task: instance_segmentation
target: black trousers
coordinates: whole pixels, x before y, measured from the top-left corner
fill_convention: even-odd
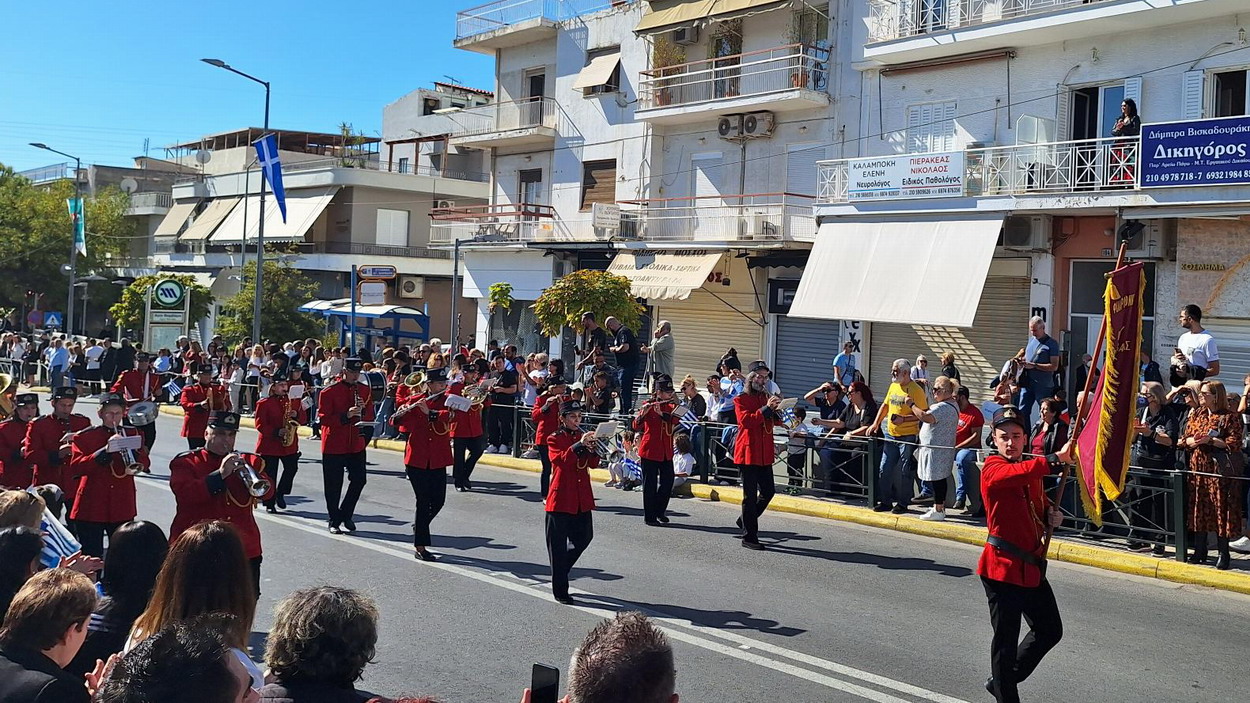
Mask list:
[[[420,469],[406,466],[406,474],[415,496],[416,501],[413,530],[414,536],[414,546],[422,547],[431,545],[430,524],[444,506],[446,497],[446,468],[436,469]]]
[[[991,670],[996,686],[995,696],[998,703],[1018,703],[1020,699],[1017,688],[1035,669],[1042,659],[1062,638],[1062,624],[1054,594],[1044,575],[1038,587],[1029,588],[981,577],[987,597],[993,634],[991,648]],[[1022,616],[1031,629],[1023,640],[1019,639]]]
[[[666,514],[674,483],[674,469],[672,460],[662,461],[657,461],[641,458],[640,463],[642,472],[644,517],[645,521],[655,521]]]
[[[488,408],[486,413],[487,425],[486,431],[489,445],[496,446],[505,444],[510,446],[513,442],[513,420],[514,408],[510,406],[503,406],[493,405]]]
[[[324,488],[327,504],[328,521],[331,525],[338,526],[345,520],[352,520],[357,502],[367,481],[366,466],[366,452],[364,450],[353,454],[324,454],[322,461]],[[345,470],[349,483],[346,495],[341,494]]]
[[[100,558],[104,558],[104,541],[107,536],[111,539],[112,534],[123,522],[108,523],[92,522],[77,520],[75,523],[77,531],[76,535],[80,543],[83,554]]]
[[[249,560],[249,564],[251,569],[256,597],[258,600],[261,594],[260,585],[261,580],[260,575],[263,556],[258,556]]]
[[[582,554],[593,540],[592,512],[575,513],[546,512],[546,539],[552,573],[552,586],[553,594],[558,597],[567,597],[569,593],[569,574]]]
[[[206,445],[206,438],[202,436],[200,437],[190,437],[186,438],[190,450],[194,450],[202,448]]]
[[[740,464],[739,469],[743,486],[742,520],[745,533],[743,537],[744,541],[758,542],[758,519],[765,511],[775,493],[775,487],[771,467]]]
[[[484,436],[469,438],[453,438],[453,482],[456,487],[471,487],[470,477],[478,461],[484,452],[486,445],[486,441]]]
[[[552,472],[552,468],[549,451],[549,447],[544,443],[535,447],[541,464],[540,485],[541,496],[545,499],[548,494]]]
[[[283,456],[263,456],[265,473],[273,480],[277,481],[273,499],[263,502],[267,506],[275,505],[277,496],[285,496],[290,494],[293,487],[293,482],[298,470],[298,465],[300,453]],[[281,472],[279,477],[279,465],[281,465]]]

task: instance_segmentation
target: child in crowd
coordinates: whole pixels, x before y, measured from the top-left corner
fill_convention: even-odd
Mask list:
[[[610,480],[605,486],[627,490],[632,490],[641,483],[640,463],[635,443],[636,439],[635,433],[630,430],[626,430],[621,433],[618,441],[614,446],[610,454],[609,463]]]
[[[674,481],[673,486],[675,490],[691,479],[696,469],[696,462],[693,452],[693,445],[689,435],[682,433],[674,435]]]
[[[806,422],[807,413],[805,408],[797,406],[791,409],[798,422],[795,428],[788,433],[789,437],[787,444],[787,471],[790,477],[788,483],[792,493],[796,492],[804,486],[804,478],[806,474],[807,450],[814,447],[815,437],[819,435],[819,428],[815,428]]]

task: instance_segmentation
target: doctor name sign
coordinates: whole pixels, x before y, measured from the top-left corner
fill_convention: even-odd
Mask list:
[[[963,196],[966,176],[964,152],[959,152],[916,154],[853,159],[848,162],[847,195],[849,200],[874,200]]]

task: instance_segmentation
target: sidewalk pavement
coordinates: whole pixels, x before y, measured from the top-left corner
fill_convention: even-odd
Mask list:
[[[1218,571],[1213,568],[1068,541],[1056,536],[1047,554],[1050,559],[1184,584],[1208,587],[1250,595],[1250,573],[1238,571]],[[816,498],[777,494],[769,505],[769,510],[858,524],[980,546],[985,543],[987,533],[984,528],[949,522],[926,522],[913,515],[898,515],[874,512],[868,508],[852,506]],[[740,505],[743,499],[741,488],[688,483],[676,491],[677,495]],[[521,459],[503,455],[484,454],[478,463],[502,468],[539,473],[542,467],[538,460]],[[378,439],[371,442],[373,448],[403,452],[406,445],[403,441]],[[603,483],[610,479],[607,469],[593,469],[590,474],[595,481]],[[182,417],[184,411],[179,406],[161,405],[161,413]],[[300,427],[300,435],[307,438],[312,434],[309,427]],[[241,425],[255,427],[251,417],[243,417]]]

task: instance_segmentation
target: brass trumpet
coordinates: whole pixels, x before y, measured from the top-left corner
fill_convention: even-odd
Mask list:
[[[271,486],[270,482],[258,474],[252,466],[252,460],[263,461],[261,457],[253,453],[241,452],[235,452],[231,456],[243,463],[243,470],[238,473],[249,494],[255,498],[261,498],[269,491]]]
[[[421,371],[416,371],[409,374],[403,379],[402,384],[410,388],[416,388],[422,385],[425,380],[425,374]]]
[[[127,475],[134,476],[140,473],[150,472],[150,470],[139,461],[135,450],[127,448],[120,451],[125,467],[125,472]],[[129,434],[124,426],[120,425],[112,429],[115,435],[123,437],[127,437],[134,436]]]

